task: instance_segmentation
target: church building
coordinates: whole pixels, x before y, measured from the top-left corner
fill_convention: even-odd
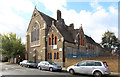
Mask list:
[[[77,57],[88,57],[99,56],[100,53],[102,49],[100,45],[94,41],[91,37],[86,35],[83,30],[82,25],[81,25],[79,29],[74,29],[74,25],[73,23],[68,26],[65,23],[60,10],[57,10],[57,20],[41,12],[35,8],[32,15],[27,31],[26,38],[26,51],[25,53],[26,59],[35,61],[36,62],[45,61],[49,61],[57,63],[58,65],[65,66],[66,59],[70,57],[72,58]]]

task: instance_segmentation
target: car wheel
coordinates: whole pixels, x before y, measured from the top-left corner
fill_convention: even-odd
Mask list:
[[[102,76],[101,72],[94,72],[94,77],[101,77]]]
[[[31,66],[27,65],[28,68]]]
[[[53,70],[53,68],[51,68],[48,70],[52,72]]]
[[[71,69],[69,70],[70,74],[74,75],[75,73],[73,69]]]
[[[38,69],[41,70],[41,67],[39,65]]]

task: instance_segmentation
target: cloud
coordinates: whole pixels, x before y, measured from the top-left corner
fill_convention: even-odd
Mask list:
[[[33,8],[33,5],[31,1],[29,0],[3,0],[0,2],[0,6],[4,6],[1,8],[4,8],[11,9],[11,8],[16,10],[17,11],[27,12],[31,12]]]
[[[41,0],[43,1],[39,0],[41,2],[45,5],[46,10],[48,10],[52,12],[53,14],[52,18],[53,16],[56,20],[56,10],[59,8],[61,10],[62,14],[62,18],[64,18],[66,24],[69,25],[70,23],[74,23],[75,28],[79,28],[81,25],[82,24],[85,34],[87,34],[87,35],[92,37],[95,41],[99,43],[101,42],[101,38],[105,31],[109,30],[115,33],[116,37],[118,34],[118,23],[117,16],[118,18],[118,13],[117,9],[113,6],[111,6],[107,9],[104,9],[103,6],[99,5],[100,4],[96,1],[90,3],[91,7],[95,10],[91,11],[81,10],[79,13],[77,12],[73,9],[68,10],[64,7],[66,6],[67,6],[67,5],[66,1],[61,0],[53,2],[51,1],[45,2],[47,1]]]
[[[4,34],[11,32],[18,34],[16,35],[20,37],[21,35],[22,39],[22,42],[25,43],[25,38],[26,32],[28,25],[27,21],[28,23],[28,21],[18,14],[19,13],[27,14],[33,11],[34,6],[33,6],[32,2],[31,2],[27,0],[2,0],[0,3],[0,10],[1,8],[0,13],[0,32],[1,34],[6,33]]]
[[[64,7],[66,6],[67,2],[67,0],[39,0],[39,2],[45,5],[45,10],[47,11],[51,11],[53,13],[53,17],[56,18],[56,10],[60,9],[58,10],[64,10],[65,8]]]
[[[47,11],[51,11],[53,13],[52,16],[52,17],[56,19],[56,10],[59,9],[60,9],[62,13],[62,17],[65,21],[65,22],[68,26],[70,23],[74,23],[75,28],[79,28],[81,25],[82,24],[85,34],[92,37],[95,41],[100,43],[101,41],[102,33],[103,35],[105,31],[109,30],[113,32],[115,32],[116,37],[118,33],[118,21],[117,16],[118,18],[118,12],[115,6],[110,6],[107,10],[105,9],[96,1],[90,3],[91,7],[95,10],[91,11],[81,10],[79,13],[74,10],[75,9],[69,9],[71,10],[66,9],[67,4],[67,0],[34,0],[2,0],[0,3],[0,33],[6,33],[10,32],[17,33],[17,35],[22,37],[22,42],[26,43],[25,42],[25,38],[26,32],[31,16],[32,13],[34,8],[34,4],[31,2],[36,2],[36,5],[39,2],[43,4],[44,4],[46,12]],[[24,17],[23,16],[28,16],[28,18]],[[19,14],[23,14],[24,15],[22,16]],[[29,14],[31,15],[28,15]]]

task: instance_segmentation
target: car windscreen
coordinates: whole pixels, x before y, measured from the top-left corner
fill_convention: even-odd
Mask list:
[[[82,61],[78,63],[77,66],[86,66],[86,61]]]
[[[53,62],[49,62],[49,64],[53,65],[57,65]]]

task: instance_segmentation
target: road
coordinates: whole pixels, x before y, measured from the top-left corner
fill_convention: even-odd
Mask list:
[[[53,77],[56,76],[54,77],[58,76],[56,77],[62,77],[60,76],[65,77],[89,77],[91,76],[83,75],[70,75],[68,72],[64,71],[60,72],[56,71],[52,72],[43,70],[39,70],[36,68],[30,68],[22,67],[16,64],[6,64],[0,63],[0,66],[2,66],[1,70],[2,69],[1,71],[0,69],[0,74],[2,74],[2,77],[22,77],[20,76],[25,77],[37,77],[44,76],[45,77],[46,76],[51,77],[49,76]],[[110,77],[112,77],[111,75]],[[114,75],[113,77],[115,77]]]

